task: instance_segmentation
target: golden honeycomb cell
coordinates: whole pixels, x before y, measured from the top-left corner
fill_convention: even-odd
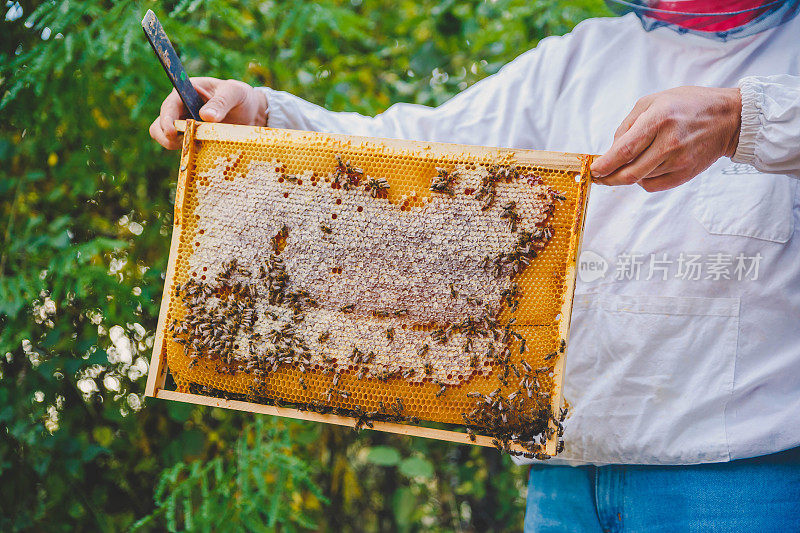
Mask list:
[[[461,424],[529,453],[554,452],[560,414],[560,393],[578,249],[588,191],[588,156],[355,137],[239,126],[188,123],[186,128],[175,210],[175,229],[148,391],[152,396],[168,370],[181,392],[204,391],[353,417],[360,425],[374,420],[392,423],[433,422]]]

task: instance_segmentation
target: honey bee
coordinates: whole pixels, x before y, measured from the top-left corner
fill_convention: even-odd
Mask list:
[[[340,156],[336,154],[337,165],[333,175],[333,183],[341,186],[344,190],[348,190],[352,187],[359,185],[364,173],[362,169],[351,165],[350,162],[343,162]]]
[[[376,198],[382,191],[390,188],[388,181],[384,178],[370,178],[364,187],[368,190],[373,198]]]
[[[516,232],[517,225],[519,218],[519,216],[516,210],[516,202],[510,201],[501,206],[503,210],[499,217],[509,219],[510,226],[512,232]]]
[[[455,299],[458,297],[458,293],[455,288],[454,285],[454,283],[449,283],[449,286],[451,298]]]
[[[455,181],[459,175],[458,172],[448,172],[447,169],[436,167],[437,175],[433,180],[429,190],[442,193],[452,196],[454,196],[455,192],[453,188]]]
[[[487,350],[484,357],[488,359],[490,359],[494,357],[494,348],[495,350],[494,344],[490,343],[488,344]]]

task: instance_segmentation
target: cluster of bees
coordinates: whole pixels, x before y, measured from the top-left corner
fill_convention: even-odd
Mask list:
[[[351,165],[349,161],[346,162],[342,160],[341,156],[335,155],[337,164],[332,177],[332,185],[334,189],[340,187],[347,190],[357,187],[365,180],[364,185],[365,189],[369,192],[372,198],[376,198],[383,192],[390,188],[388,181],[384,178],[366,178],[363,169]]]
[[[466,187],[463,194],[479,202],[481,212],[493,209],[507,224],[514,237],[512,245],[493,256],[487,255],[478,267],[500,281],[494,301],[485,301],[450,282],[447,287],[452,301],[462,301],[476,312],[453,321],[421,321],[413,309],[362,309],[360,303],[346,303],[331,309],[331,302],[314,287],[302,288],[295,278],[296,256],[285,262],[283,254],[291,229],[289,221],[282,222],[270,240],[268,256],[225,261],[213,276],[192,277],[174,290],[186,313],[169,325],[173,337],[192,359],[191,366],[204,359],[214,364],[218,373],[246,372],[256,378],[250,392],[242,397],[249,400],[269,398],[278,405],[282,405],[266,387],[263,379],[285,367],[300,371],[299,386],[308,391],[307,372],[332,375],[329,386],[312,400],[291,404],[298,409],[349,416],[357,419],[356,428],[372,427],[373,420],[418,423],[418,417],[408,414],[400,396],[393,402],[379,402],[376,410],[366,410],[350,399],[352,393],[342,384],[342,373],[350,371],[358,380],[428,382],[438,385],[437,399],[454,387],[462,388],[471,377],[495,372],[502,387],[490,393],[468,392],[468,397],[475,399],[474,407],[461,415],[472,439],[476,432],[492,435],[499,450],[545,460],[544,443],[555,435],[561,436],[564,412],[554,415],[546,381],[553,376],[550,363],[535,369],[519,356],[527,351],[525,338],[513,329],[514,319],[502,324],[498,321],[503,306],[516,313],[522,294],[513,279],[543,250],[554,234],[548,221],[555,208],[553,200],[564,201],[565,197],[543,186],[538,175],[522,176],[514,166],[487,166],[475,188]],[[380,337],[386,345],[406,344],[416,338],[415,367],[392,360],[391,356],[353,344],[345,357],[332,353],[344,330],[359,321],[380,321]],[[364,171],[336,155],[336,166],[327,181],[331,187],[385,201],[388,180],[367,176]],[[530,205],[520,214],[517,202],[498,192],[498,184],[515,180],[538,186],[542,207],[535,224],[525,224]],[[438,168],[430,186],[431,192],[452,198],[459,197],[460,171]],[[446,348],[469,360],[467,378],[444,379],[441,366],[448,360],[436,361],[437,353]],[[284,165],[277,165],[274,172],[279,181],[299,187],[307,175],[290,175]],[[336,235],[335,222],[318,222],[317,227],[323,241]],[[336,328],[318,323],[322,312],[335,315]],[[419,333],[404,325],[437,325]],[[228,398],[235,395],[193,385],[206,393],[215,392]],[[524,453],[511,450],[512,443],[524,448]],[[544,357],[547,362],[559,353],[554,352]]]
[[[187,313],[183,320],[174,319],[168,328],[176,342],[183,345],[188,352],[196,357],[201,354],[211,358],[219,358],[227,365],[232,365],[235,351],[239,349],[238,340],[240,331],[251,338],[250,351],[258,339],[254,331],[257,315],[255,308],[255,301],[259,296],[253,286],[232,280],[233,272],[239,268],[235,262],[231,262],[217,277],[217,284],[202,283],[191,277],[185,284],[175,286],[175,296],[180,299]],[[194,358],[193,365],[199,359]]]
[[[261,266],[255,282],[247,281],[253,278],[253,272],[233,260],[225,263],[213,281],[200,282],[193,278],[175,288],[175,296],[181,300],[186,315],[182,320],[174,319],[168,328],[175,341],[184,346],[185,352],[192,358],[191,367],[204,359],[217,363],[217,370],[222,373],[232,374],[241,371],[261,375],[275,372],[284,365],[304,369],[311,364],[312,351],[297,332],[291,320],[263,335],[254,329],[260,318],[256,303],[259,298],[265,297],[275,305],[286,305],[293,317],[301,316],[302,308],[316,304],[305,291],[285,291],[285,270],[280,259],[273,255],[267,263],[267,267]],[[267,352],[261,350],[266,338],[273,348]]]
[[[517,366],[506,358],[502,364],[503,370],[499,380],[505,387],[514,391],[504,396],[499,387],[487,395],[477,392],[468,392],[467,396],[478,399],[472,411],[461,414],[467,427],[470,438],[474,440],[474,428],[494,437],[492,442],[501,451],[513,455],[521,455],[526,458],[544,460],[550,457],[544,452],[547,441],[555,435],[558,439],[557,454],[563,449],[563,422],[567,415],[567,409],[561,409],[557,417],[553,412],[550,395],[543,391],[540,381],[552,373],[552,367],[548,364],[533,369],[530,364],[522,358]],[[522,447],[525,451],[512,450],[511,443]],[[563,353],[566,344],[562,342],[559,352]]]

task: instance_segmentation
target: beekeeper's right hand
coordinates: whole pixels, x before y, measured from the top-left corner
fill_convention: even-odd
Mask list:
[[[267,114],[266,94],[262,91],[258,91],[246,83],[235,80],[224,80],[208,77],[193,77],[191,82],[206,102],[200,111],[200,116],[203,121],[262,126],[266,126]],[[151,137],[167,149],[173,150],[181,147],[179,134],[174,125],[174,120],[188,117],[188,112],[174,88],[161,105],[160,115],[154,120],[149,130]]]

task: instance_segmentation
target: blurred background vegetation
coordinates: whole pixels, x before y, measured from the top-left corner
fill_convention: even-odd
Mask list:
[[[205,0],[160,2],[95,1],[5,2],[0,22],[0,530],[75,531],[162,530],[495,531],[521,530],[527,471],[492,450],[319,425],[145,399],[143,391],[168,254],[178,154],[165,152],[148,138],[148,127],[170,87],[140,30],[140,20],[148,7],[157,12],[191,74],[233,78],[290,91],[331,109],[374,114],[401,100],[436,106],[550,35],[567,33],[580,19],[609,14],[600,0],[558,1],[511,0],[479,1],[388,0],[254,1]]]

